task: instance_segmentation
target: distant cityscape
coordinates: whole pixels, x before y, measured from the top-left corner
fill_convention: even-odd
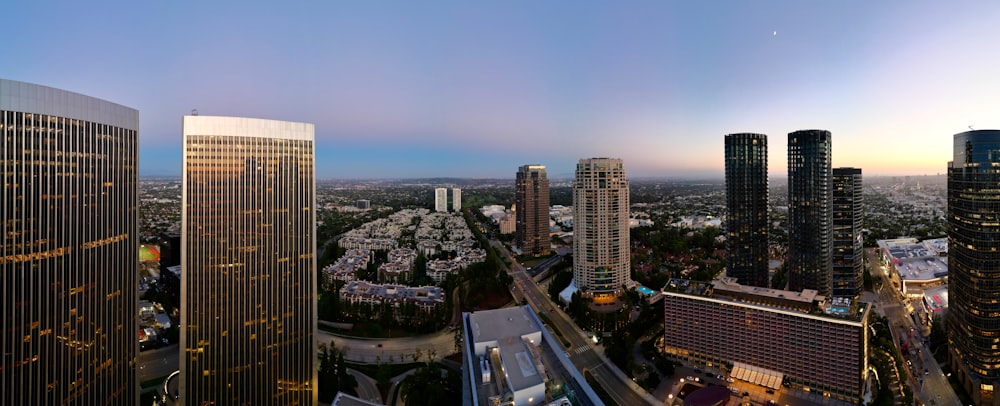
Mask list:
[[[768,177],[768,134],[724,133],[725,177],[715,181],[629,179],[623,159],[607,157],[580,158],[574,168],[551,168],[542,163],[511,162],[507,179],[319,180],[316,175],[315,127],[308,123],[235,117],[184,115],[182,178],[138,177],[138,111],[101,99],[39,85],[0,79],[0,129],[4,133],[5,179],[2,265],[5,321],[1,330],[0,405],[34,404],[529,405],[675,405],[1000,405],[994,386],[1000,379],[1000,168],[1000,130],[972,130],[954,135],[954,157],[943,176],[863,177],[864,168],[832,167],[832,132],[812,129],[788,132],[787,179]],[[549,178],[551,172],[574,172],[572,179]]]

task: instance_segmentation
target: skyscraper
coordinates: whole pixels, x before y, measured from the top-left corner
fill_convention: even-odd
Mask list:
[[[615,158],[591,158],[578,160],[573,191],[574,251],[574,285],[586,294],[595,296],[616,295],[630,283],[629,186],[622,160]]]
[[[831,173],[832,169],[831,159],[832,141],[830,132],[823,130],[804,130],[793,132],[788,134],[789,237],[787,264],[789,290],[813,289],[825,296],[831,294],[832,278],[832,229]]]
[[[549,238],[549,182],[547,178],[546,167],[541,165],[525,165],[520,167],[516,175],[515,193],[516,217],[516,243],[525,255],[542,255],[547,254],[551,245]]]
[[[447,188],[435,188],[435,212],[448,212],[447,199]]]
[[[99,405],[126,405],[138,403],[135,363],[138,351],[137,277],[138,267],[137,176],[138,111],[96,98],[44,86],[0,79],[0,120],[5,186],[0,203],[3,214],[0,257],[0,315],[0,405],[76,404]]]
[[[833,247],[832,260],[832,294],[836,297],[847,297],[854,298],[861,294],[863,286],[863,239],[861,234],[863,214],[862,183],[862,172],[860,168],[845,168],[833,168],[832,177],[832,197],[833,201],[832,220]]]
[[[948,208],[949,304],[947,328],[951,365],[978,405],[999,405],[1000,397],[996,393],[1000,379],[1000,288],[1000,243],[996,236],[1000,235],[1000,170],[996,169],[1000,161],[1000,130],[975,130],[954,135],[953,159],[948,165]]]
[[[185,143],[182,216],[183,254],[180,396],[185,404],[266,404],[305,405],[316,404],[316,296],[314,142],[313,124],[233,117],[185,116],[182,123]]]
[[[725,135],[725,162],[727,217],[726,225],[726,271],[728,276],[735,278],[743,285],[765,287],[768,283],[768,228],[769,222],[767,156],[767,138],[765,134],[739,133]]]
[[[461,212],[462,203],[461,196],[461,188],[452,188],[452,197],[453,195],[452,204],[453,210],[457,213]]]

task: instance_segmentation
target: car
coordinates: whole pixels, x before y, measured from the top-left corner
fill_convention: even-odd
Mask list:
[[[692,376],[687,376],[684,378],[688,381],[693,381],[696,379]]]
[[[768,389],[764,392],[766,392],[766,394],[773,394],[775,393],[773,389]]]
[[[929,370],[927,369],[924,370],[924,375],[928,375],[929,374]]]
[[[742,396],[748,396],[750,395],[749,392],[743,392]]]
[[[718,376],[717,374],[717,379],[723,380],[725,379],[724,375],[720,374]]]
[[[739,392],[739,390],[735,387],[729,387],[730,391],[734,394],[738,394]]]
[[[382,348],[383,346],[383,344],[382,343],[378,343],[377,346],[378,348]]]
[[[731,378],[726,378],[726,381],[729,383],[733,383],[734,381],[734,379],[730,377]]]

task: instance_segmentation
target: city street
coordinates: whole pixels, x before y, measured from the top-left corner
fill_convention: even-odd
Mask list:
[[[454,337],[454,332],[447,329],[441,332],[415,337],[366,339],[368,338],[356,338],[336,335],[322,330],[317,331],[319,342],[328,344],[332,341],[339,350],[343,351],[345,360],[362,363],[405,363],[414,362],[413,354],[421,354],[420,360],[428,360],[432,355],[435,360],[455,352]]]
[[[139,370],[138,373],[138,382],[142,382],[167,376],[171,373],[179,369],[179,345],[173,344],[166,347],[140,352],[138,359]]]
[[[524,297],[535,312],[546,315],[556,329],[562,333],[562,338],[570,342],[571,346],[566,351],[574,365],[582,372],[589,371],[602,389],[619,405],[661,404],[659,402],[622,373],[616,366],[604,357],[599,348],[595,347],[593,343],[562,310],[552,304],[546,294],[533,280],[523,267],[518,264],[509,251],[495,240],[491,240],[491,244],[501,256],[507,258],[514,266],[513,270],[508,269],[515,282],[515,289]]]
[[[894,285],[892,275],[886,275],[886,270],[883,266],[875,249],[866,249],[866,254],[873,278],[879,278],[883,280],[882,287],[877,293],[879,312],[885,315],[889,321],[894,343],[907,342],[914,354],[904,353],[904,357],[910,361],[909,373],[911,377],[908,383],[913,390],[916,397],[928,405],[955,405],[961,403],[941,370],[914,323],[906,304],[901,298],[900,291]]]

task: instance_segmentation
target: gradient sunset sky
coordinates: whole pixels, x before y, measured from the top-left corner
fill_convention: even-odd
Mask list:
[[[139,109],[141,175],[179,175],[181,170],[181,117],[196,108],[201,115],[243,116],[316,123],[318,177],[322,178],[513,177],[519,164],[546,164],[553,175],[571,175],[579,158],[598,156],[622,157],[631,177],[723,177],[723,135],[735,132],[760,132],[769,135],[769,170],[774,176],[786,173],[786,133],[800,129],[823,128],[833,132],[833,165],[862,167],[866,176],[943,173],[952,151],[952,135],[969,129],[1000,129],[1000,2],[870,1],[414,1],[206,2],[133,0],[100,2],[10,1],[2,7],[0,77],[71,90]]]

